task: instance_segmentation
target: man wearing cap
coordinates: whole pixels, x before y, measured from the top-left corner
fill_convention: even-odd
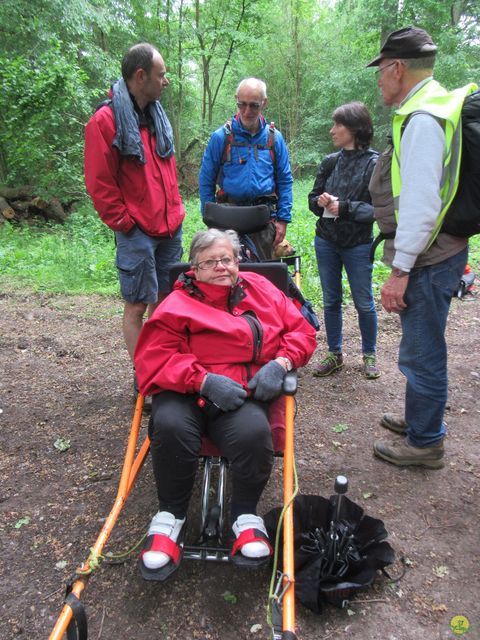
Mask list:
[[[467,258],[467,240],[441,232],[442,220],[458,185],[460,132],[457,128],[465,95],[472,90],[472,86],[450,93],[432,78],[437,48],[428,33],[419,28],[407,27],[391,33],[387,38],[378,56],[367,66],[377,66],[378,82],[385,106],[396,106],[392,128],[392,142],[377,163],[370,184],[374,213],[382,233],[386,237],[383,260],[392,267],[391,275],[382,287],[381,300],[386,312],[400,313],[402,336],[399,351],[399,368],[406,378],[405,414],[402,418],[386,413],[381,420],[382,426],[403,436],[396,440],[374,442],[374,452],[376,456],[398,466],[412,465],[435,469],[443,467],[445,427],[443,419],[447,396],[447,356],[445,329],[452,295],[463,273]]]
[[[267,123],[262,113],[268,103],[266,83],[256,78],[246,78],[239,83],[235,96],[238,111],[232,119],[213,133],[204,154],[199,175],[199,189],[202,213],[207,202],[216,202],[243,205],[268,204],[271,214],[271,220],[267,228],[251,235],[260,259],[271,259],[273,248],[284,240],[287,225],[291,220],[293,178],[291,171],[287,147],[281,134],[271,123]]]

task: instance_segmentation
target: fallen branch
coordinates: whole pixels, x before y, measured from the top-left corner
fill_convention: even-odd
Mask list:
[[[9,220],[24,220],[40,215],[44,218],[55,222],[64,223],[68,216],[62,204],[58,198],[45,199],[35,194],[32,187],[22,187],[17,189],[5,187],[0,187],[0,213],[3,218]],[[27,189],[33,190],[27,195]]]
[[[7,199],[7,200],[31,198],[32,194],[34,193],[35,189],[34,187],[25,185],[20,187],[11,187],[0,185],[0,196]]]

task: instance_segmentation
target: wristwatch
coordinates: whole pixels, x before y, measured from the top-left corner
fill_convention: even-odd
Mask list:
[[[407,272],[403,271],[396,267],[393,267],[391,273],[391,275],[395,277],[400,278],[404,277],[409,276],[409,272]]]
[[[289,372],[293,369],[292,364],[290,360],[286,357],[282,356],[278,356],[277,358],[278,360],[282,360],[285,364],[286,368],[286,371]]]

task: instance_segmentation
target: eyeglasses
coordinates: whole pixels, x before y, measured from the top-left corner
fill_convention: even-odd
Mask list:
[[[236,104],[238,109],[241,110],[246,110],[248,106],[251,110],[258,111],[262,107],[262,103],[254,102],[249,102],[237,101]]]
[[[196,267],[202,270],[210,270],[215,268],[220,263],[222,266],[227,268],[233,265],[238,263],[238,260],[228,257],[224,257],[216,260],[212,259],[203,261],[196,264]]]
[[[378,67],[375,71],[375,74],[382,74],[384,70],[396,64],[397,60],[394,60],[394,61],[382,67]]]

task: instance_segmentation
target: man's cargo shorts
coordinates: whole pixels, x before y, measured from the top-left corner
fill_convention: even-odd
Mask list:
[[[179,228],[173,237],[153,237],[144,233],[139,227],[135,226],[129,233],[115,232],[117,249],[116,258],[116,265],[118,270],[122,297],[128,302],[150,304],[156,303],[160,294],[169,292],[170,288],[169,279],[169,271],[172,265],[181,260],[182,252],[182,227]]]

